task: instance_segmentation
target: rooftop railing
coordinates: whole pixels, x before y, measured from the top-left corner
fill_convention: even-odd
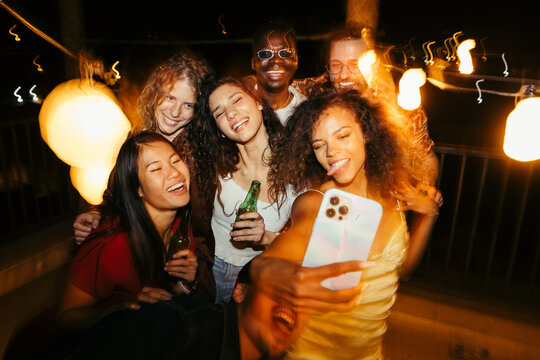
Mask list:
[[[485,296],[505,297],[526,300],[538,298],[540,287],[538,272],[540,257],[540,219],[538,162],[522,163],[511,160],[503,155],[471,148],[462,148],[449,145],[434,147],[440,161],[440,174],[437,185],[443,194],[445,200],[422,262],[411,280],[443,289],[458,292],[471,292]],[[59,160],[41,138],[37,116],[31,119],[21,120],[3,120],[0,124],[0,206],[3,210],[0,219],[0,244],[15,240],[23,234],[33,231],[39,231],[39,227],[77,213],[78,196],[71,185],[69,175],[69,167]]]

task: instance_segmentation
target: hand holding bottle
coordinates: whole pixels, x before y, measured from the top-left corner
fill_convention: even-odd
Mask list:
[[[260,243],[263,239],[265,232],[265,227],[264,220],[261,215],[257,212],[248,212],[243,214],[239,215],[238,220],[231,224],[233,230],[230,234],[233,241],[244,242],[249,242],[256,243],[262,245],[267,245]]]
[[[195,254],[191,251],[186,249],[176,252],[173,257],[172,260],[168,260],[165,264],[164,270],[170,275],[178,278],[187,282],[193,282],[195,279],[198,266],[197,258]]]

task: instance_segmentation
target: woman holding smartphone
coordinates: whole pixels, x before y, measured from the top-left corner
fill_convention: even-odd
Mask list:
[[[310,189],[296,199],[291,210],[291,225],[288,231],[278,236],[266,252],[253,263],[252,273],[257,280],[257,272],[264,272],[265,259],[276,258],[298,264],[302,263],[309,241],[314,222],[325,191],[335,188],[376,201],[383,207],[383,214],[367,259],[362,266],[371,266],[363,270],[360,283],[353,288],[333,291],[325,288],[318,300],[294,297],[287,298],[302,312],[324,312],[312,316],[307,327],[289,354],[289,358],[326,359],[330,358],[351,359],[380,359],[382,355],[381,339],[386,329],[386,319],[395,300],[400,273],[407,270],[409,264],[415,264],[421,254],[414,247],[424,248],[422,244],[409,237],[402,206],[393,194],[411,181],[404,157],[387,122],[378,120],[378,112],[354,91],[341,94],[330,91],[308,99],[300,105],[287,124],[288,139],[276,154],[272,174],[281,174],[281,181],[274,183],[277,192],[284,186],[293,185],[294,189]],[[423,196],[422,209],[434,224],[439,208],[437,202],[428,196]],[[335,306],[327,302],[323,297],[333,292],[337,300]],[[291,287],[281,286],[280,296],[291,292]],[[303,279],[297,280],[317,287],[304,274]]]

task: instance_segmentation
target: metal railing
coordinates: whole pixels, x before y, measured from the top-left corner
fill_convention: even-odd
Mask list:
[[[537,205],[540,180],[537,172],[538,162],[520,163],[502,155],[475,149],[449,146],[437,146],[434,151],[439,155],[440,165],[438,185],[445,200],[422,262],[414,276],[416,281],[428,283],[458,291],[528,301],[539,297],[540,285],[537,275],[540,258],[540,209]]]
[[[73,189],[70,184],[69,167],[59,160],[42,139],[40,132],[37,113],[27,118],[5,119],[0,120],[0,209],[0,244],[11,241],[28,232],[55,221],[70,214],[74,213],[77,203],[73,196]]]
[[[469,148],[458,148],[454,146],[439,146],[434,148],[440,159],[440,173],[437,186],[442,192],[445,200],[424,257],[412,280],[460,291],[474,291],[486,295],[507,296],[533,300],[540,292],[540,282],[537,275],[540,259],[540,209],[535,200],[540,199],[539,173],[535,172],[539,162],[519,163],[502,155]],[[27,119],[0,121],[0,206],[3,210],[0,220],[0,243],[13,239],[42,225],[76,213],[78,197],[70,183],[68,166],[59,160],[41,138],[37,114]]]

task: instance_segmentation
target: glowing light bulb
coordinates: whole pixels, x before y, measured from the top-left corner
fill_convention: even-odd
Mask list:
[[[374,71],[373,70],[373,66],[377,61],[377,56],[374,50],[368,50],[362,54],[358,60],[358,67],[369,86],[371,86]]]
[[[101,203],[103,194],[107,187],[109,175],[115,164],[103,164],[94,167],[84,168],[70,167],[70,177],[73,185],[87,202],[91,204],[97,204]]]
[[[426,76],[423,70],[418,68],[407,70],[403,75],[399,83],[399,92],[397,101],[399,105],[403,108],[407,110],[413,110],[419,107],[421,103],[420,87],[424,85],[426,81]]]
[[[510,113],[507,119],[503,148],[507,156],[519,161],[530,161],[540,159],[540,141],[538,141],[538,135],[540,132],[540,97],[530,97],[522,100],[517,104],[515,109]]]
[[[475,41],[472,39],[468,39],[459,44],[457,51],[458,58],[460,63],[459,67],[459,71],[464,74],[471,74],[474,69],[470,52],[476,45]]]
[[[115,162],[119,150],[131,128],[131,124],[126,116],[122,111],[120,104],[113,91],[103,84],[80,79],[73,79],[57,86],[48,94],[43,103],[39,115],[39,121],[42,138],[60,159],[72,167],[71,176],[72,182],[83,198],[93,204],[98,204],[107,185],[107,181],[110,170]]]

